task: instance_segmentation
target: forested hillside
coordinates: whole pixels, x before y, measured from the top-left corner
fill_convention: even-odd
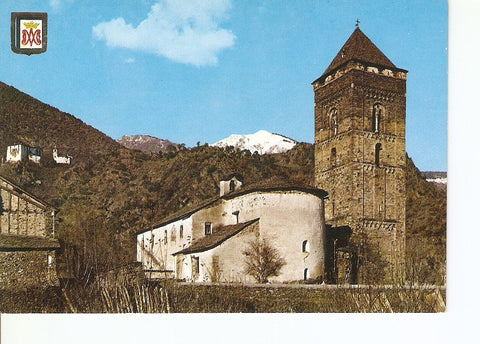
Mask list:
[[[15,164],[3,163],[0,167],[0,174],[60,209],[58,217],[58,234],[65,249],[61,252],[60,269],[79,278],[89,275],[93,270],[104,270],[116,265],[135,260],[135,239],[133,234],[136,230],[150,226],[172,212],[217,195],[219,180],[229,174],[236,172],[242,175],[246,185],[268,180],[283,180],[306,186],[313,186],[314,179],[313,172],[314,166],[313,145],[303,143],[282,154],[264,155],[253,154],[246,150],[241,151],[230,147],[224,148],[201,146],[188,149],[172,150],[167,153],[146,153],[127,149],[102,133],[72,116],[42,103],[10,86],[0,83],[0,153],[4,158],[7,145],[22,143],[43,149],[41,165],[30,163]],[[446,193],[427,183],[415,167],[412,161],[408,158],[407,175],[407,236],[411,239],[408,246],[410,252],[421,252],[410,243],[423,242],[425,248],[421,255],[432,269],[438,269],[445,256]],[[56,145],[61,155],[68,153],[74,157],[74,165],[56,165],[52,158],[52,149]],[[429,276],[436,280],[438,276]]]

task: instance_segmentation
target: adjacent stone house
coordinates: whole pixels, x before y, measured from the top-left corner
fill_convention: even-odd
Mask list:
[[[242,187],[241,178],[230,176],[227,180],[223,180],[220,184],[221,195],[190,209],[181,211],[158,224],[137,233],[137,260],[142,262],[147,278],[174,278],[197,282],[254,282],[253,278],[244,273],[245,251],[251,241],[264,238],[278,251],[287,264],[282,268],[279,276],[270,278],[272,282],[296,281],[311,279],[322,279],[325,273],[325,236],[324,203],[327,193],[323,190],[276,183],[268,185],[253,185],[249,187]]]
[[[54,219],[57,209],[40,199],[27,192],[6,179],[0,176],[0,288],[25,288],[31,286],[41,286],[58,285],[58,280],[55,268],[55,251],[61,247],[58,240],[54,238]]]

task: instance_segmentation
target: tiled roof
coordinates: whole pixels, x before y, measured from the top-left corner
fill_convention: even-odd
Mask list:
[[[164,218],[161,222],[147,228],[142,229],[136,232],[137,235],[148,231],[153,228],[157,228],[182,219],[187,218],[196,212],[213,204],[222,199],[231,199],[235,197],[254,192],[297,191],[309,193],[321,198],[327,197],[328,193],[321,189],[314,188],[289,181],[279,177],[272,177],[274,178],[267,179],[261,182],[250,185],[244,186],[233,192],[226,194],[222,197],[218,196],[208,199],[198,204],[184,208]]]
[[[12,193],[19,197],[27,200],[31,203],[33,203],[45,210],[53,210],[57,212],[59,211],[58,209],[49,204],[45,201],[37,197],[23,189],[6,178],[0,175],[0,181],[2,181],[8,185],[8,188],[0,187],[7,191]]]
[[[233,192],[227,194],[222,197],[226,199],[230,199],[242,195],[253,192],[264,192],[287,191],[298,191],[312,194],[318,197],[323,198],[327,197],[328,193],[324,190],[301,184],[276,176],[251,185],[247,185]]]
[[[362,31],[357,27],[343,46],[320,78],[319,79],[335,70],[347,62],[352,60],[356,60],[368,63],[373,65],[385,67],[387,68],[398,69]]]
[[[188,254],[192,253],[201,252],[211,249],[219,245],[228,239],[234,236],[246,228],[254,223],[259,221],[259,218],[245,222],[233,225],[222,226],[218,227],[214,227],[211,234],[200,238],[196,240],[188,247],[178,252],[174,253],[174,255],[181,254]]]
[[[0,251],[32,250],[50,250],[59,249],[60,245],[58,240],[53,238],[40,237],[19,235],[14,235],[0,234]]]
[[[216,197],[210,198],[204,201],[194,205],[183,208],[169,215],[162,220],[162,222],[158,223],[147,228],[142,229],[136,232],[136,234],[140,234],[148,231],[153,228],[157,228],[163,226],[181,219],[187,218],[196,212],[214,203],[221,198],[217,195]]]

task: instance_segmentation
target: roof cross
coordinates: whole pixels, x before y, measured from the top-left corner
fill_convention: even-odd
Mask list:
[[[355,25],[356,29],[357,28],[359,27],[359,23],[360,23],[359,19],[357,18]]]

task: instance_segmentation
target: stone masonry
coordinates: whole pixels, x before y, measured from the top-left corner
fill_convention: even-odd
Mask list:
[[[349,226],[352,231],[347,247],[351,253],[356,272],[349,277],[349,283],[389,282],[403,276],[405,253],[405,231],[406,183],[405,170],[406,162],[405,137],[406,71],[396,67],[357,27],[323,75],[312,83],[314,92],[315,138],[315,186],[327,190],[330,199],[326,203],[326,221],[331,227],[331,234],[340,226]],[[372,275],[371,266],[379,267]],[[333,267],[337,271],[341,267]]]

